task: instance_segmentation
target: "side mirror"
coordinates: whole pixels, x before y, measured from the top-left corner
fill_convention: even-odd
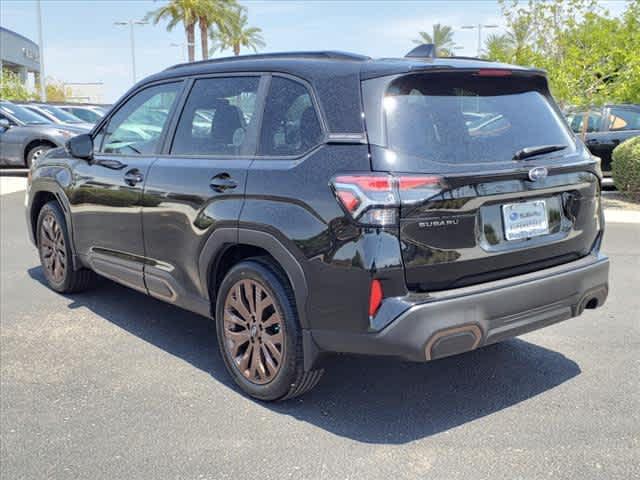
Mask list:
[[[0,119],[0,129],[2,129],[4,131],[8,130],[11,126],[11,124],[8,119],[4,118]]]
[[[81,134],[74,137],[67,141],[65,147],[67,151],[72,157],[82,159],[89,161],[93,159],[93,138],[88,134]]]

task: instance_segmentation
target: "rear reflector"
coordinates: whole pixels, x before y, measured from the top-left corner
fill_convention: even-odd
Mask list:
[[[381,283],[378,279],[373,279],[371,285],[370,299],[369,306],[369,316],[374,316],[377,312],[382,302],[383,294]]]

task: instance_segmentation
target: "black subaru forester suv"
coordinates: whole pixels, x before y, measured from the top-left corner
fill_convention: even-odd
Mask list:
[[[418,52],[401,59],[378,59],[338,52],[310,52],[246,56],[177,65],[136,84],[89,134],[70,139],[65,149],[54,150],[32,167],[26,207],[29,228],[51,289],[68,294],[92,286],[96,273],[144,293],[216,320],[219,350],[230,375],[246,393],[261,400],[281,400],[305,393],[319,381],[325,355],[337,352],[397,357],[413,361],[426,361],[464,352],[573,317],[603,304],[608,292],[608,260],[599,252],[604,227],[600,196],[601,173],[598,161],[571,132],[551,96],[543,71],[470,59],[433,57]]]

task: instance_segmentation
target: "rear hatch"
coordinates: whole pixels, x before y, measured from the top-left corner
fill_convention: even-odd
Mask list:
[[[373,171],[390,172],[402,181],[396,182],[400,202],[399,231],[407,285],[412,291],[432,291],[459,287],[525,273],[571,261],[588,254],[597,242],[601,226],[599,167],[569,130],[548,91],[546,79],[539,73],[488,69],[411,74],[363,81],[363,89]]]

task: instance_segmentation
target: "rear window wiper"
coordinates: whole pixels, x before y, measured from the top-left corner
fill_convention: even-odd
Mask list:
[[[544,145],[528,147],[523,148],[517,151],[513,156],[513,160],[524,160],[524,159],[542,154],[549,153],[565,149],[569,145],[556,144],[558,145]]]

